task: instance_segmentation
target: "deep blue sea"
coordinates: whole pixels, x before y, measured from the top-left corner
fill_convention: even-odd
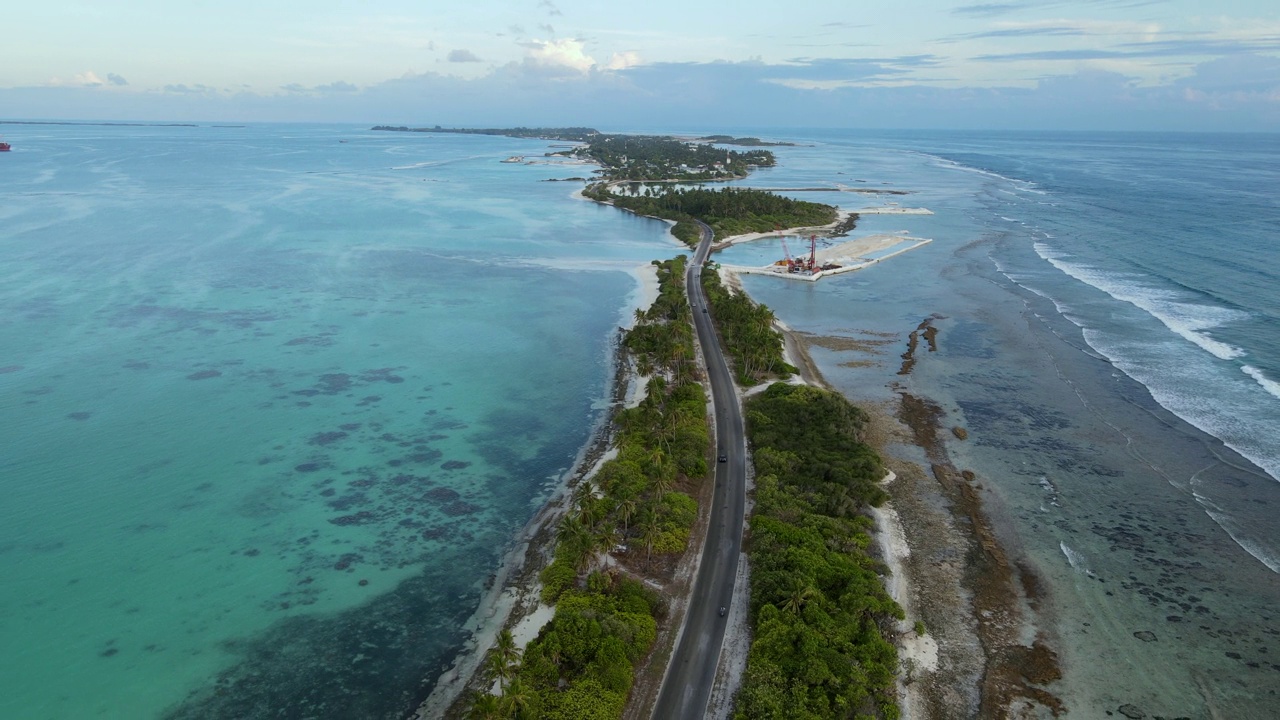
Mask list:
[[[947,443],[958,466],[976,471],[990,512],[1015,560],[1033,568],[1050,598],[1024,620],[1026,638],[1044,630],[1061,655],[1065,676],[1056,686],[1073,717],[1101,717],[1127,703],[1163,717],[1272,717],[1277,701],[1280,582],[1280,150],[1280,135],[895,133],[816,132],[790,137],[802,146],[778,149],[780,165],[744,182],[757,187],[803,187],[838,183],[847,188],[904,190],[903,197],[842,192],[795,194],[847,207],[925,207],[934,215],[864,215],[853,235],[906,232],[935,242],[865,270],[808,284],[747,275],[744,287],[792,327],[819,338],[812,351],[828,379],[848,396],[894,413],[902,391],[927,398],[944,410],[943,426],[967,427],[970,440]],[[928,317],[939,331],[937,352],[924,352],[908,377],[899,373],[908,333]],[[727,263],[760,264],[783,256],[777,242],[765,240],[721,253]],[[928,465],[919,451],[904,446],[889,452]]]
[[[466,625],[503,553],[576,457],[607,402],[611,338],[641,297],[642,265],[680,251],[662,224],[572,198],[580,183],[542,181],[590,174],[582,165],[500,163],[510,155],[539,159],[549,143],[490,137],[377,133],[350,126],[180,127],[5,126],[13,152],[0,157],[0,692],[0,717],[394,717],[413,705],[467,640]],[[757,129],[749,133],[797,142],[742,185],[898,189],[905,197],[834,191],[795,195],[856,210],[898,202],[934,215],[864,215],[853,235],[903,231],[935,242],[868,269],[808,284],[747,276],[746,288],[798,331],[874,342],[877,351],[813,349],[829,381],[856,400],[890,406],[903,388],[936,401],[972,438],[950,449],[958,464],[978,472],[1010,546],[1043,577],[1050,600],[1038,621],[1061,648],[1070,717],[1096,717],[1127,702],[1168,717],[1265,717],[1280,670],[1280,524],[1280,136],[805,132]],[[897,374],[908,331],[935,315],[939,350],[925,355],[908,378]],[[772,261],[782,255],[767,239],[723,252],[726,262]]]

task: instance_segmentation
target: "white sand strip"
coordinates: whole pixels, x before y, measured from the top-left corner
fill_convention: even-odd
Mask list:
[[[914,238],[898,235],[878,235],[859,239],[817,252],[817,262],[824,264],[838,264],[840,267],[811,274],[799,273],[788,273],[784,267],[776,266],[755,267],[722,265],[724,269],[737,274],[763,275],[801,281],[813,282],[823,277],[860,270],[930,243],[931,239]],[[872,258],[862,256],[863,253],[871,253],[890,248],[903,243],[911,244],[892,252]]]
[[[729,237],[719,242],[713,243],[713,251],[718,250],[737,244],[769,237],[803,234],[815,234],[826,233],[833,230],[856,211],[837,210],[837,219],[831,223],[822,226],[802,227],[790,228],[768,232],[748,233]]]
[[[903,719],[925,718],[925,709],[921,697],[913,691],[913,683],[904,681],[907,674],[918,675],[936,671],[939,665],[939,649],[936,641],[930,634],[918,635],[915,631],[912,599],[905,568],[910,553],[901,519],[890,502],[879,508],[870,509],[877,526],[876,538],[890,572],[884,583],[889,594],[904,610],[906,619],[899,623],[900,645],[900,661],[903,667],[898,676],[898,691]],[[881,484],[891,484],[897,475],[890,471]]]
[[[865,208],[854,211],[856,214],[863,215],[934,215],[932,211],[926,208],[892,207],[874,207],[872,208]]]

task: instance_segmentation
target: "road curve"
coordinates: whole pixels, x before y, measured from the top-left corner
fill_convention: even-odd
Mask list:
[[[678,644],[672,654],[652,716],[659,720],[701,720],[704,716],[713,685],[728,617],[720,615],[720,608],[729,608],[733,594],[744,526],[746,460],[744,427],[739,397],[712,323],[700,282],[700,273],[709,253],[713,233],[708,225],[701,222],[702,238],[686,273],[687,294],[693,306],[694,326],[707,366],[715,416],[716,456],[727,455],[727,462],[715,464],[714,496],[700,567],[693,587]]]

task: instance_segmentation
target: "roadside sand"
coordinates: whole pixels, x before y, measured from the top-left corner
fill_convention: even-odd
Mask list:
[[[899,698],[904,720],[932,717],[915,681],[915,675],[922,672],[934,673],[939,667],[939,650],[937,642],[929,633],[919,637],[914,630],[915,622],[921,618],[915,609],[914,599],[920,592],[907,568],[907,561],[911,554],[903,521],[895,506],[898,502],[897,491],[902,489],[897,473],[890,469],[883,481],[894,497],[880,508],[872,508],[871,513],[876,525],[874,539],[890,572],[884,579],[887,591],[903,608],[906,618],[898,623],[900,661],[907,672],[900,672],[898,678]],[[799,382],[832,390],[808,352],[809,339],[776,320],[776,326],[784,337],[784,358],[800,371]],[[868,441],[875,447],[882,448],[884,439],[873,432]]]
[[[899,674],[899,695],[904,719],[929,717],[924,699],[914,685],[915,673],[934,673],[940,667],[938,642],[930,634],[917,635],[914,624],[921,618],[914,612],[913,587],[905,564],[911,553],[903,524],[893,502],[870,512],[876,523],[875,540],[890,571],[885,580],[887,591],[904,608],[906,619],[898,623],[900,657],[907,672]],[[716,720],[727,720],[731,714],[733,697],[740,685],[746,666],[752,638],[746,611],[750,594],[748,556],[744,553],[740,558],[732,612],[726,630],[717,672],[717,681],[708,706],[707,717]],[[806,339],[778,319],[774,325],[784,338],[783,359],[799,371],[787,381],[793,384],[805,384],[831,390],[808,351]],[[722,266],[720,272],[723,284],[734,293],[745,292],[736,273]],[[748,516],[753,506],[753,482],[752,465],[748,462]],[[761,392],[769,385],[765,383],[740,393],[743,399]],[[883,482],[893,486],[898,476],[890,469]]]

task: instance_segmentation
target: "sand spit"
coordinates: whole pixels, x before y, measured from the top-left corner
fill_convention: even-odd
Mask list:
[[[837,217],[833,222],[820,226],[797,227],[768,232],[746,233],[729,237],[717,243],[713,243],[710,252],[714,253],[734,245],[770,237],[777,237],[781,235],[806,235],[815,234],[827,237],[834,236],[840,227],[849,222],[851,217],[858,213],[847,210],[837,210]]]
[[[874,207],[870,208],[865,208],[854,211],[859,215],[933,215],[932,211],[926,208],[892,207]]]
[[[765,275],[800,281],[814,282],[823,277],[861,270],[932,242],[931,239],[916,238],[901,234],[878,234],[855,239],[816,251],[815,260],[820,265],[832,265],[839,266],[810,274],[788,272],[786,266],[772,265],[757,267],[730,265],[721,266],[736,274]]]

